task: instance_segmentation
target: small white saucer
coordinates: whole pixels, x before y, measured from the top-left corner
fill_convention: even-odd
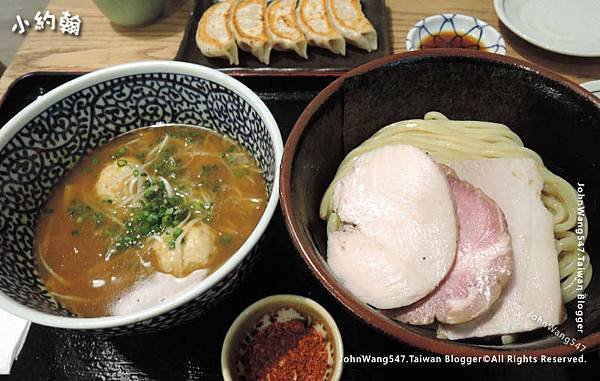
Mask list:
[[[591,81],[584,83],[583,83],[579,86],[581,86],[599,98],[600,98],[600,80],[593,80],[595,81]]]
[[[415,24],[409,31],[406,38],[406,50],[411,51],[420,49],[424,39],[438,35],[443,32],[452,32],[458,37],[462,37],[468,35],[474,38],[479,44],[479,50],[506,55],[506,46],[503,38],[499,32],[486,22],[471,16],[456,14],[439,14],[424,18]]]
[[[495,11],[503,24],[516,34],[530,43],[547,50],[568,55],[586,57],[600,57],[600,1],[595,0],[494,0]]]

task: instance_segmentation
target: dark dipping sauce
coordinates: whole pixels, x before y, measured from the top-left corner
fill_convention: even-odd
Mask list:
[[[420,49],[445,48],[461,48],[481,50],[485,48],[480,43],[478,38],[468,34],[463,36],[458,35],[453,31],[443,31],[436,35],[429,35],[422,40],[420,47]]]

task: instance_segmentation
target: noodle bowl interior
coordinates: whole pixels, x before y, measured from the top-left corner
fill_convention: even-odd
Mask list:
[[[203,128],[187,126],[163,126],[139,129],[120,136],[82,158],[54,190],[43,209],[39,219],[35,245],[39,273],[48,290],[61,305],[76,315],[87,317],[115,315],[142,308],[142,306],[121,306],[140,299],[128,297],[154,281],[154,290],[176,290],[184,286],[186,280],[197,281],[214,271],[236,252],[252,232],[263,213],[267,199],[265,182],[260,169],[249,152],[229,138]]]
[[[540,316],[544,324],[561,325],[567,318],[563,304],[576,299],[590,283],[592,272],[589,256],[579,246],[587,238],[587,218],[578,214],[578,196],[573,186],[547,168],[538,154],[525,146],[520,138],[506,126],[498,123],[450,119],[438,112],[428,112],[423,119],[403,120],[384,127],[346,155],[321,200],[320,217],[327,222],[327,263],[341,283],[361,301],[380,310],[385,315],[400,322],[424,326],[436,323],[437,337],[454,340],[502,336],[504,341],[513,342],[516,334],[532,331],[542,326],[530,316]]]

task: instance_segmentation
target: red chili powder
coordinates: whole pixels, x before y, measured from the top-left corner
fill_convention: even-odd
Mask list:
[[[287,322],[274,322],[265,329],[258,333],[248,347],[246,354],[242,360],[245,366],[247,379],[253,381],[323,381],[328,367],[328,353],[324,337],[313,326],[307,326],[302,320],[292,320]]]

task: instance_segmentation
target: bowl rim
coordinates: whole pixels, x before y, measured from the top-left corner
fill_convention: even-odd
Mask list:
[[[274,154],[274,177],[272,191],[262,216],[250,235],[238,250],[214,272],[197,284],[177,293],[175,297],[138,311],[123,315],[87,318],[58,316],[25,306],[0,291],[0,307],[12,314],[35,323],[52,327],[74,329],[102,329],[119,327],[147,320],[167,312],[192,300],[214,286],[239,264],[251,251],[265,231],[276,209],[279,198],[279,184],[280,166],[283,150],[283,142],[279,128],[272,114],[258,95],[236,79],[217,70],[196,64],[173,61],[142,61],[112,66],[85,74],[62,85],[35,100],[16,115],[0,129],[0,152],[13,137],[28,123],[49,107],[65,98],[86,88],[112,79],[139,74],[161,73],[186,75],[205,79],[223,86],[234,92],[250,105],[259,115],[264,122],[273,146]]]
[[[293,294],[279,294],[265,297],[256,301],[243,310],[237,317],[229,328],[223,341],[221,352],[221,363],[222,375],[225,381],[231,381],[233,378],[231,372],[233,366],[230,362],[229,354],[233,347],[235,338],[243,327],[242,327],[250,318],[254,318],[256,313],[274,304],[292,304],[301,305],[307,309],[312,311],[321,318],[323,319],[322,323],[326,324],[331,330],[333,342],[338,350],[334,359],[332,375],[328,381],[338,381],[342,374],[344,353],[342,336],[335,320],[325,308],[317,302],[307,297]]]
[[[291,176],[298,145],[310,120],[324,102],[340,89],[346,80],[392,63],[412,59],[435,57],[450,57],[479,59],[490,62],[507,64],[516,68],[532,72],[564,85],[593,103],[600,109],[600,100],[591,93],[565,77],[536,65],[519,59],[488,52],[460,49],[429,49],[398,53],[380,58],[360,66],[345,74],[333,82],[315,97],[299,117],[290,134],[285,146],[280,177],[280,200],[285,223],[293,243],[298,252],[313,274],[335,299],[356,317],[371,327],[396,339],[428,351],[441,354],[452,354],[461,356],[522,355],[534,356],[538,358],[544,355],[560,356],[580,354],[579,349],[573,346],[561,344],[546,348],[526,349],[499,349],[427,337],[375,312],[369,307],[355,299],[350,292],[342,289],[333,275],[327,268],[327,264],[310,242],[305,229],[294,212],[292,201],[292,189]],[[600,346],[600,331],[587,334],[576,342],[585,345],[589,350]]]

